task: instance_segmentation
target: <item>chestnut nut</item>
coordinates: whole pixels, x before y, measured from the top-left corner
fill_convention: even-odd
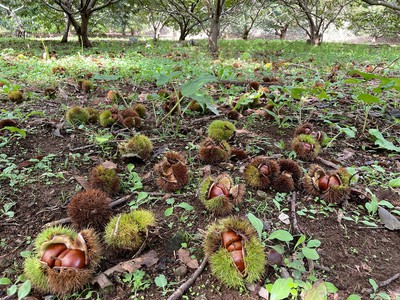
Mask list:
[[[44,262],[51,268],[53,268],[55,263],[56,258],[65,250],[68,248],[64,245],[66,244],[58,243],[57,243],[49,246],[43,254],[40,260],[40,261]]]
[[[68,267],[72,268],[81,269],[84,267],[85,263],[85,256],[84,252],[78,249],[66,249],[57,257],[55,262],[55,266],[60,267]]]
[[[225,185],[217,183],[218,184],[214,184],[210,189],[209,195],[209,199],[223,195],[228,196],[229,194],[228,188]]]
[[[45,263],[51,268],[56,267],[67,267],[71,268],[82,269],[85,265],[85,255],[84,251],[77,249],[68,249],[65,244],[60,243],[56,243],[51,245],[47,247],[40,260]]]
[[[322,191],[326,191],[332,186],[338,186],[340,185],[340,181],[338,177],[333,175],[334,176],[327,175],[323,175],[318,181],[318,188]]]
[[[260,165],[262,166],[259,166],[258,170],[259,168],[259,170],[262,175],[266,176],[270,175],[270,169],[268,165],[264,164]]]

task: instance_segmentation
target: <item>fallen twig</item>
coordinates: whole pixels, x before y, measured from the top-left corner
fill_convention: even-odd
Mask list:
[[[253,81],[241,81],[223,80],[219,80],[219,81],[212,83],[209,84],[228,84],[238,86],[245,86],[252,82]],[[261,82],[262,86],[268,86],[280,84],[280,82],[276,81],[272,81],[274,82]]]
[[[293,227],[296,232],[297,233],[302,235],[304,234],[301,230],[298,225],[296,214],[296,192],[293,192],[292,195],[290,203],[290,207],[291,213],[290,213]],[[307,259],[308,264],[309,268],[309,273],[311,273],[314,269],[314,264],[313,260],[309,259]],[[302,242],[302,246],[304,247],[306,246],[304,242]]]
[[[339,166],[336,164],[330,161],[324,159],[318,156],[315,159],[315,161],[325,165],[334,169],[339,169]]]
[[[174,300],[179,299],[188,288],[191,287],[194,282],[204,269],[208,261],[208,256],[205,256],[203,260],[203,261],[199,267],[192,275],[189,279],[180,286],[179,287],[171,296],[169,296],[167,300]]]
[[[384,287],[390,284],[394,281],[400,278],[400,273],[397,273],[388,279],[379,283],[377,283],[379,289],[380,288]],[[363,289],[362,293],[363,292],[367,294],[370,294],[374,292],[374,290],[372,289]]]
[[[291,218],[292,224],[293,227],[296,232],[296,233],[300,234],[304,234],[303,233],[299,227],[298,225],[296,213],[296,192],[293,192],[292,195],[290,203]]]

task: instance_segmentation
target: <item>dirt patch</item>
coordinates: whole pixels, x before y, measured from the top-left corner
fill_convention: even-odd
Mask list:
[[[41,110],[44,116],[28,118],[20,122],[19,127],[27,131],[26,139],[12,137],[12,133],[6,133],[10,139],[1,149],[4,156],[0,166],[2,173],[13,170],[8,177],[1,181],[1,205],[13,202],[14,218],[2,217],[0,267],[3,276],[14,278],[22,272],[21,250],[32,250],[32,241],[46,223],[66,217],[66,207],[71,197],[82,188],[73,175],[88,177],[91,168],[101,161],[110,160],[116,162],[120,175],[127,174],[127,162],[117,155],[117,144],[137,131],[149,136],[154,144],[154,151],[150,159],[142,163],[135,163],[135,171],[142,177],[143,191],[158,194],[139,207],[153,210],[158,222],[157,233],[150,237],[142,253],[151,249],[156,251],[159,261],[155,266],[143,269],[147,274],[150,285],[149,289],[138,293],[144,299],[163,299],[194,271],[190,269],[186,275],[179,277],[174,271],[183,264],[177,259],[176,252],[184,244],[200,262],[203,257],[201,246],[201,231],[217,219],[206,211],[196,196],[196,190],[201,178],[204,165],[199,159],[197,146],[206,135],[207,127],[214,118],[225,118],[194,113],[181,119],[176,116],[166,118],[162,125],[155,129],[156,118],[164,116],[160,105],[155,108],[157,115],[153,114],[151,103],[143,101],[149,109],[142,129],[129,130],[121,128],[102,129],[95,125],[73,128],[64,123],[62,105],[72,106],[77,104],[74,99],[58,97],[50,101],[25,103],[19,107],[22,111]],[[331,270],[324,273],[318,269],[316,275],[324,278],[337,286],[340,300],[354,292],[366,295],[364,290],[370,287],[368,281],[372,277],[379,283],[400,271],[400,232],[391,232],[384,228],[371,228],[359,222],[349,221],[337,222],[340,207],[332,207],[327,211],[316,202],[303,195],[298,201],[297,211],[306,210],[306,215],[298,216],[300,228],[310,237],[322,241],[319,250],[320,264]],[[276,123],[255,112],[244,116],[235,124],[239,130],[230,143],[250,154],[244,159],[235,159],[223,164],[211,166],[211,174],[216,175],[222,172],[229,172],[236,181],[242,181],[243,168],[255,155],[264,155],[275,158],[290,156],[290,144],[297,120],[291,119],[286,126],[278,127]],[[361,134],[355,139],[349,140],[342,134],[332,146],[323,150],[320,156],[335,163],[356,167],[367,165],[384,167],[387,173],[399,173],[398,155],[388,157],[386,152],[378,151],[371,141]],[[167,149],[184,152],[189,162],[191,181],[178,195],[162,193],[155,185],[153,167]],[[280,228],[290,229],[277,218],[282,210],[288,212],[288,202],[282,202],[279,210],[274,202],[275,193],[271,191],[265,195],[251,189],[235,214],[243,216],[252,211],[267,224],[267,232]],[[187,293],[187,299],[254,299],[258,297],[248,292],[230,290],[220,284],[211,274],[208,266]],[[112,276],[114,286],[105,290],[94,288],[102,299],[127,299],[132,293],[132,289],[117,276]],[[66,86],[64,93],[77,96],[81,105],[102,108],[106,102],[104,91],[98,89],[92,94],[87,95],[77,92],[73,86]],[[381,190],[367,174],[359,174],[359,185],[370,184],[379,197],[399,206],[398,191]],[[324,122],[323,114],[312,112],[321,108],[316,103],[310,103],[310,114],[306,117],[332,138],[338,131]],[[133,253],[117,254],[108,249],[99,268],[103,271],[131,257]],[[348,124],[352,112],[344,102],[323,108],[337,115],[339,125],[344,118]],[[357,212],[360,220],[367,214],[360,199],[352,199],[344,211]],[[166,293],[154,285],[154,278],[163,273],[170,284]],[[142,90],[124,83],[118,89],[124,91],[134,90],[140,93],[157,92],[151,84]],[[110,133],[116,138],[108,144],[95,143],[95,137]],[[399,280],[384,288],[390,291],[399,290]],[[127,204],[115,208],[115,213],[130,211]],[[273,269],[269,268],[264,279],[276,278]],[[175,205],[184,202],[194,208],[188,211]],[[164,211],[174,205],[174,213],[166,218]],[[5,109],[14,110],[17,106],[6,102]],[[298,161],[305,171],[311,163]],[[383,123],[387,120],[371,117],[371,121]],[[176,199],[172,206],[165,201],[170,198]],[[114,199],[126,195],[123,190]],[[387,128],[395,135],[395,127]],[[5,296],[5,292],[0,290],[0,296]],[[45,296],[34,292],[37,297]],[[361,125],[355,121],[354,126]],[[287,115],[292,113],[288,108]]]

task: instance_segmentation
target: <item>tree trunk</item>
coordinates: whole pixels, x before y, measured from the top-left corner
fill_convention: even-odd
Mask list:
[[[181,24],[179,25],[180,29],[180,32],[179,41],[184,41],[186,38],[188,34],[187,28],[186,24]]]
[[[287,24],[286,23],[283,27],[282,25],[279,31],[279,36],[280,40],[284,40],[286,37],[289,25]]]
[[[88,28],[90,15],[85,14],[81,14],[81,33],[82,43],[85,48],[93,47],[88,37]]]
[[[322,42],[322,35],[318,30],[314,24],[310,24],[310,32],[309,32],[306,34],[310,37],[309,38],[307,41],[307,43],[313,45],[313,46],[317,46],[321,44]]]
[[[71,22],[67,15],[65,15],[65,18],[66,28],[64,32],[63,36],[61,40],[61,43],[67,43],[68,41],[68,37],[71,24]]]
[[[209,46],[210,50],[214,56],[215,57],[217,58],[218,56],[218,40],[220,29],[219,18],[216,18],[214,15],[211,19],[210,29],[209,42]]]
[[[242,39],[244,40],[248,40],[250,29],[246,26],[248,25],[245,25],[242,35]]]

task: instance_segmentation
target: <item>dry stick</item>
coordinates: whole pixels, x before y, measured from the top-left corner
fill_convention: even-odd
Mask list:
[[[397,273],[388,279],[382,282],[378,283],[378,288],[381,288],[386,286],[390,284],[394,281],[400,278],[400,273]],[[372,289],[366,289],[362,291],[366,292],[364,293],[370,294],[374,292],[374,290]]]
[[[325,165],[334,169],[339,169],[339,166],[330,161],[324,159],[318,156],[315,158],[315,162],[316,161],[320,163]]]
[[[185,282],[170,296],[169,296],[167,300],[175,300],[179,299],[188,288],[191,287],[194,282],[204,269],[208,261],[208,255],[206,255],[203,260],[203,261],[199,267],[186,282]]]
[[[249,84],[250,83],[254,81],[239,81],[223,80],[219,80],[219,81],[212,83],[209,84],[229,84],[239,86],[244,86]],[[279,84],[279,82],[277,81],[273,82],[264,82],[263,81],[262,86],[269,86]]]
[[[291,213],[292,223],[293,227],[297,233],[303,235],[303,233],[300,229],[298,225],[296,214],[296,192],[293,192],[292,195],[290,203],[291,203],[290,208],[291,206]],[[311,273],[313,271],[314,267],[314,263],[311,259],[307,259],[309,267],[309,273]],[[303,241],[302,246],[305,247],[305,243]]]
[[[296,192],[293,192],[291,200],[291,216],[293,228],[295,229],[298,234],[303,234],[301,230],[298,225],[296,214]],[[310,268],[309,272],[311,272],[314,268],[328,272],[332,272],[332,270],[328,267],[321,265],[309,259],[308,260],[308,261]],[[304,241],[302,244],[303,248],[305,245]]]

